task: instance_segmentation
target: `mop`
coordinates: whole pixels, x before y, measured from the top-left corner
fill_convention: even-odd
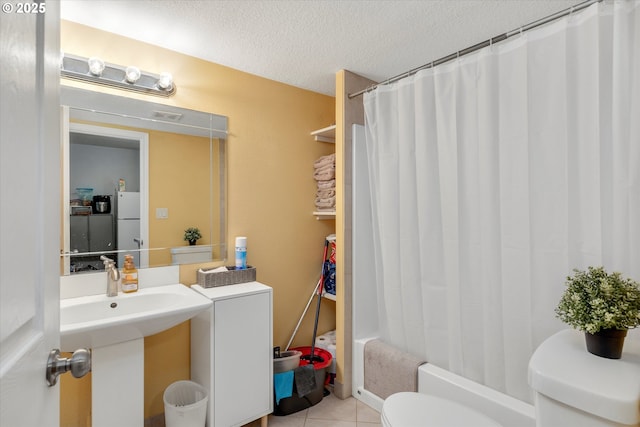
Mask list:
[[[304,317],[313,298],[317,293],[317,303],[315,317],[311,350],[310,354],[301,356],[301,360],[308,358],[309,363],[295,369],[295,375],[296,388],[299,396],[302,397],[316,389],[317,385],[315,377],[315,370],[313,364],[315,362],[325,362],[321,356],[315,355],[315,345],[321,302],[324,280],[324,265],[328,250],[329,242],[325,238],[322,267],[321,271],[320,278],[308,303],[301,317],[287,346],[288,349],[297,331],[301,321]]]
[[[310,364],[313,364],[314,361],[320,362],[324,361],[322,357],[315,355],[315,344],[317,335],[317,331],[323,288],[324,290],[324,281],[325,263],[328,250],[329,242],[326,238],[325,241],[323,255],[322,269],[319,282],[317,288],[317,302],[314,325],[312,342],[310,355],[309,360]]]
[[[323,256],[323,260],[321,270],[320,277],[317,283],[314,287],[308,301],[302,314],[300,317],[291,337],[284,351],[288,351],[292,342],[293,341],[306,314],[309,308],[314,297],[318,294],[318,302],[316,310],[316,315],[314,329],[314,340],[313,345],[315,345],[315,336],[317,332],[317,325],[320,307],[320,304],[324,281],[324,264],[328,251],[329,242],[326,238],[325,240]]]

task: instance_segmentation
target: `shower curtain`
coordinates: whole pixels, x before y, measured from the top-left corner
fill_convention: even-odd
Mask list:
[[[375,268],[380,334],[385,340],[432,363],[525,401],[533,400],[527,381],[527,364],[534,350],[543,340],[566,326],[556,319],[554,311],[573,268],[601,265],[640,281],[640,0],[601,3],[493,46],[364,94],[366,147],[369,167]],[[631,330],[627,339],[638,339],[638,330]]]

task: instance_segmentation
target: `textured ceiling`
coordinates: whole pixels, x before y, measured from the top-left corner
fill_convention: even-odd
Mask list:
[[[129,37],[267,78],[324,94],[334,95],[336,71],[346,69],[376,81],[381,81],[549,15],[577,4],[580,0],[228,0],[192,1],[158,0],[134,0],[88,1],[62,0],[61,5],[61,18]]]

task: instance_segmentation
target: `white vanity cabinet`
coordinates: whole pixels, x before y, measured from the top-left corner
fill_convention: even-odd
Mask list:
[[[210,394],[207,415],[207,427],[231,427],[244,425],[273,412],[273,371],[272,326],[273,322],[272,303],[272,288],[258,282],[245,283],[209,288],[193,285],[192,289],[204,295],[214,301],[212,307],[191,319],[191,379],[208,389]]]

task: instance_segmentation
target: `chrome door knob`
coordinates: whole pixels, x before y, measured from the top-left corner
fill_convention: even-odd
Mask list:
[[[66,358],[60,357],[60,349],[55,349],[50,352],[47,364],[46,375],[47,383],[50,387],[56,385],[58,376],[66,372],[70,371],[73,377],[78,378],[82,377],[91,371],[91,354],[89,350],[85,349],[79,349],[74,352],[71,358]]]

